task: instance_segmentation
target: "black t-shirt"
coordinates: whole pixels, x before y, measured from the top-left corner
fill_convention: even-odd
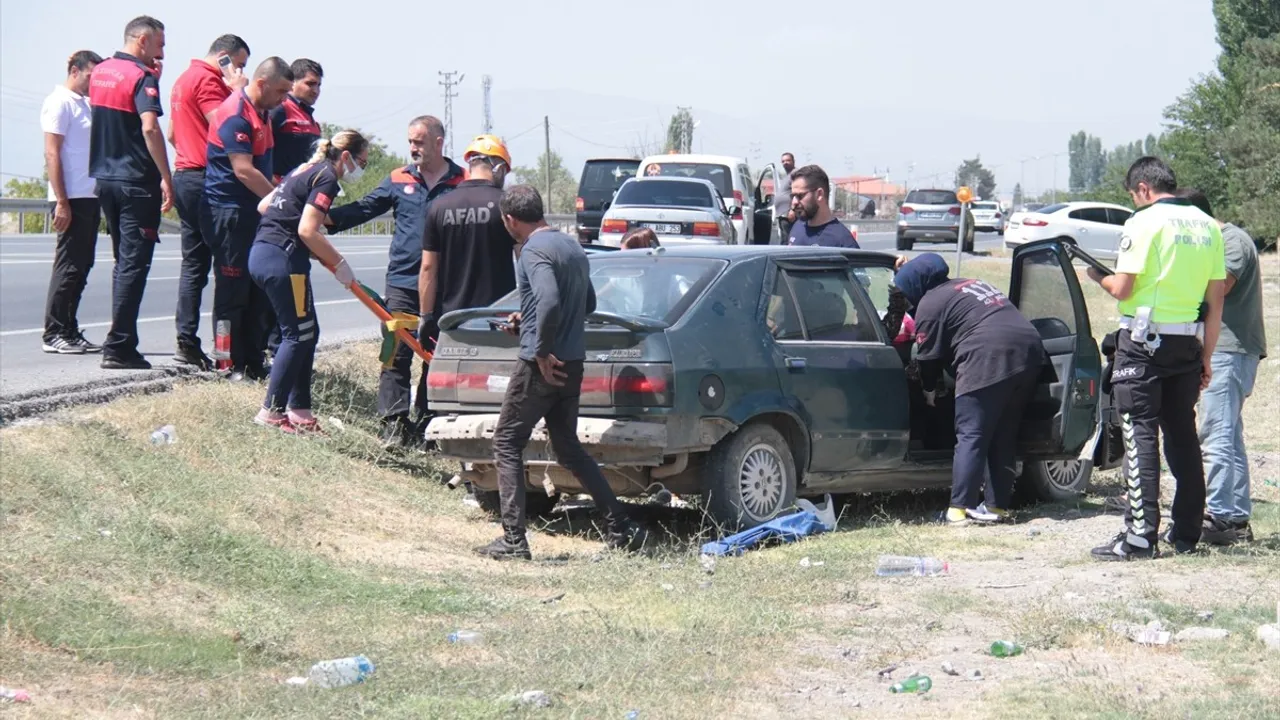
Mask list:
[[[499,207],[502,191],[487,180],[468,180],[431,203],[423,238],[423,251],[439,253],[437,265],[438,291],[434,315],[438,317],[454,310],[487,306],[516,288],[513,252],[516,244],[503,225]]]
[[[285,178],[274,194],[269,205],[258,226],[255,242],[267,242],[283,247],[292,242],[291,255],[302,253],[309,255],[310,251],[300,239],[298,229],[306,205],[310,205],[327,214],[339,190],[339,185],[332,163],[323,161]]]
[[[1043,363],[1044,355],[1039,333],[1002,292],[984,281],[961,278],[947,281],[926,293],[918,306],[914,317],[922,374],[927,374],[928,365],[945,362],[953,368],[956,378],[956,395],[964,395],[997,383]],[[926,379],[925,386],[928,390],[932,383]]]

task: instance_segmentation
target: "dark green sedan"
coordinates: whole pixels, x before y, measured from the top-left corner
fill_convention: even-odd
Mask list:
[[[590,261],[599,310],[590,316],[578,435],[620,496],[638,496],[665,488],[677,494],[700,494],[710,514],[726,527],[753,527],[788,511],[798,496],[950,486],[954,439],[952,398],[941,396],[929,407],[911,373],[911,343],[894,344],[887,324],[895,256],[876,252],[814,247],[748,246],[662,249],[593,254]],[[1010,298],[1040,331],[1052,365],[1046,364],[1021,437],[1022,486],[1034,496],[1058,501],[1083,493],[1094,467],[1115,462],[1113,433],[1107,431],[1101,358],[1066,241],[1042,241],[1018,247],[1012,261]],[[441,317],[439,343],[428,377],[429,405],[438,414],[426,431],[443,456],[469,464],[465,474],[488,504],[496,504],[497,477],[490,443],[518,348],[517,339],[493,327],[493,321],[518,308],[514,294],[487,308],[457,311]],[[581,493],[577,479],[556,464],[545,431],[537,429],[526,451],[530,512],[551,507],[559,493]]]

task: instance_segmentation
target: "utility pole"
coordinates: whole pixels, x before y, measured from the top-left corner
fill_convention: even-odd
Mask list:
[[[546,197],[545,202],[546,212],[551,213],[552,189],[551,158],[549,126],[549,116],[544,116],[545,155],[544,154],[545,163],[544,167],[545,171],[545,183]]]
[[[445,103],[444,108],[444,120],[446,139],[445,153],[446,157],[453,157],[453,124],[452,101],[457,95],[453,88],[461,83],[465,76],[455,71],[441,72],[437,73],[443,78],[438,84],[444,88],[443,95]],[[457,80],[453,79],[456,74]]]
[[[482,76],[483,100],[483,133],[488,134],[492,132],[493,124],[491,102],[492,77],[488,75]]]

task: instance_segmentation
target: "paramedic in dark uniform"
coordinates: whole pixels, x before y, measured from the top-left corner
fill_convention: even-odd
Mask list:
[[[314,119],[314,106],[319,97],[323,75],[322,66],[313,60],[303,58],[294,61],[290,67],[293,77],[293,83],[291,91],[281,104],[271,111],[271,125],[275,141],[273,164],[277,181],[302,164],[308,162],[313,153],[313,146],[322,136],[322,126]]]
[[[280,326],[281,342],[271,370],[265,402],[253,421],[289,433],[321,431],[312,411],[311,380],[319,329],[310,277],[312,255],[332,270],[339,283],[348,288],[355,282],[354,273],[345,259],[322,234],[325,215],[339,189],[338,179],[367,165],[368,141],[356,131],[344,130],[330,140],[319,141],[314,158],[290,177],[255,207],[263,216],[249,254],[249,273],[271,303]]]
[[[945,520],[955,526],[972,521],[994,523],[1008,518],[1016,473],[1017,438],[1027,402],[1046,358],[1039,333],[1002,292],[982,280],[951,278],[944,258],[929,252],[903,264],[896,274],[894,283],[912,307],[918,351],[916,358],[926,402],[934,406],[944,365],[953,369],[955,380],[955,428],[957,440],[953,464],[952,498]]]
[[[1119,302],[1120,325],[1112,368],[1112,398],[1121,418],[1125,444],[1124,475],[1128,496],[1125,531],[1091,553],[1098,560],[1150,559],[1157,556],[1161,464],[1159,436],[1163,432],[1164,457],[1176,483],[1171,526],[1165,540],[1178,553],[1194,552],[1200,539],[1206,500],[1206,485],[1195,412],[1200,392],[1212,378],[1211,359],[1220,334],[1226,275],[1224,242],[1218,223],[1187,200],[1173,197],[1177,187],[1174,172],[1158,158],[1142,157],[1129,168],[1125,184],[1137,210],[1125,224],[1114,274],[1106,276],[1091,268],[1089,275]]]
[[[158,237],[161,214],[172,206],[173,190],[163,132],[158,121],[162,111],[158,84],[165,41],[164,24],[148,15],[133,19],[125,28],[125,49],[97,65],[92,72],[89,95],[92,112],[90,151],[90,176],[95,179],[98,198],[113,242],[114,267],[111,328],[103,344],[102,369],[150,369],[150,364],[138,350],[137,320]]]
[[[251,52],[242,37],[228,34],[215,39],[204,58],[193,59],[188,69],[178,76],[171,91],[170,106],[169,142],[175,149],[174,204],[181,221],[181,245],[182,257],[175,322],[177,333],[175,361],[209,371],[213,365],[211,359],[203,352],[198,332],[202,298],[212,264],[212,248],[200,229],[201,207],[203,203],[208,130],[215,111],[230,94],[241,90],[249,83],[243,71]]]
[[[330,210],[330,232],[341,232],[393,210],[395,230],[390,247],[384,300],[390,313],[401,312],[419,316],[419,280],[422,241],[429,205],[436,199],[458,187],[465,178],[464,170],[443,155],[444,127],[440,120],[432,116],[421,116],[409,122],[408,135],[412,164],[396,170],[364,198]],[[391,366],[383,369],[379,380],[378,411],[384,422],[383,442],[387,445],[406,445],[416,436],[420,441],[424,426],[415,427],[409,420],[413,352],[402,343],[397,349]],[[419,424],[426,416],[425,371],[418,385]],[[428,337],[423,340],[431,350]]]
[[[260,218],[257,208],[259,200],[271,193],[274,186],[271,180],[273,139],[266,112],[280,104],[292,81],[292,74],[288,65],[279,57],[269,57],[260,64],[245,89],[228,97],[215,112],[209,131],[202,231],[213,247],[215,278],[213,318],[215,324],[226,320],[230,326],[231,379],[262,379],[266,375],[263,354],[265,347],[264,313],[269,316],[268,302],[249,277],[248,258]]]

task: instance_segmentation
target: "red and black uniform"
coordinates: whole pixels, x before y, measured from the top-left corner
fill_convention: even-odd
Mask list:
[[[208,117],[232,94],[219,69],[202,59],[196,59],[176,80],[171,93],[172,136],[175,149],[174,204],[181,221],[182,262],[178,290],[176,324],[178,345],[200,351],[198,330],[202,293],[207,284],[212,261],[212,251],[209,239],[202,236],[200,219],[203,200],[209,124]]]
[[[255,168],[270,180],[272,167],[273,135],[266,113],[257,109],[247,95],[242,91],[228,97],[216,110],[207,138],[207,162],[201,231],[211,241],[215,267],[214,322],[225,320],[230,323],[232,367],[251,376],[262,375],[267,332],[274,321],[270,316],[269,303],[249,278],[248,259],[260,218],[257,208],[259,197],[236,177],[231,161],[232,154],[250,155]]]
[[[104,358],[125,361],[143,360],[138,350],[137,320],[156,244],[162,204],[161,175],[152,158],[143,136],[141,114],[163,115],[157,78],[153,70],[131,55],[119,52],[95,67],[91,76],[89,97],[93,109],[90,149],[90,176],[96,180],[98,197],[112,238],[114,258],[112,324],[103,347]]]
[[[448,169],[440,180],[429,189],[416,164],[396,170],[364,198],[333,209],[329,214],[333,224],[330,232],[340,232],[382,215],[390,210],[394,212],[395,232],[390,248],[385,297],[389,311],[419,314],[418,280],[422,255],[421,243],[430,207],[436,199],[449,193],[462,184],[466,178],[466,170],[447,158]],[[391,366],[383,369],[379,383],[378,412],[386,420],[408,417],[413,353],[402,344],[398,349]],[[418,386],[417,407],[420,417],[426,413],[425,370]]]
[[[323,135],[321,125],[314,119],[314,107],[296,98],[292,95],[288,95],[281,105],[271,111],[271,125],[276,141],[276,150],[273,161],[274,173],[277,177],[277,181],[301,165],[309,161],[314,151],[314,145]]]

